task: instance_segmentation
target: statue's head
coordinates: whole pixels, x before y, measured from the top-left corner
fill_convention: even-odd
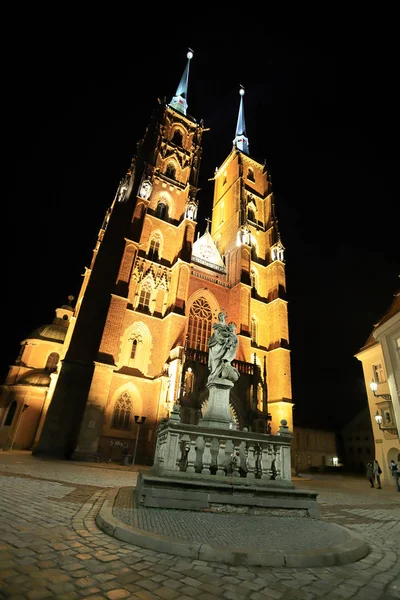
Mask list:
[[[237,324],[234,322],[230,322],[229,324],[229,328],[234,332],[237,328]]]

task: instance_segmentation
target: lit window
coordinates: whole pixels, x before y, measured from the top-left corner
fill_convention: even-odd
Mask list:
[[[199,349],[203,351],[207,351],[207,343],[211,335],[212,323],[212,314],[210,306],[205,298],[202,297],[195,300],[190,308],[188,327],[188,339],[189,347]]]
[[[377,383],[381,383],[386,381],[386,379],[383,367],[381,363],[377,363],[372,366],[373,370],[373,380]]]
[[[151,240],[148,254],[148,258],[151,260],[155,260],[156,262],[159,258],[160,254],[160,240],[159,236],[153,236]]]
[[[115,404],[112,420],[112,428],[117,429],[130,430],[130,417],[132,410],[132,403],[129,394],[125,391],[118,399]]]
[[[144,307],[149,307],[152,289],[151,283],[147,280],[142,286],[140,293],[139,302],[139,306]]]

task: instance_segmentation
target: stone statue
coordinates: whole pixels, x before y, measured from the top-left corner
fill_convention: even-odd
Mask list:
[[[213,332],[208,342],[209,353],[208,362],[208,366],[210,373],[208,378],[208,382],[217,378],[227,379],[234,382],[238,380],[239,376],[239,372],[231,365],[231,361],[235,359],[238,342],[238,338],[236,334],[236,324],[232,322],[226,325],[225,315],[222,311],[218,315],[218,322],[213,324]]]

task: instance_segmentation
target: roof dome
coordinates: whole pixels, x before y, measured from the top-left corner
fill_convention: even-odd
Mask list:
[[[67,327],[64,325],[53,324],[43,325],[32,332],[26,339],[42,339],[54,341],[59,342],[64,342],[66,335],[67,331]]]
[[[51,380],[49,373],[42,370],[33,370],[24,374],[18,381],[19,384],[38,386],[44,386],[49,387]]]

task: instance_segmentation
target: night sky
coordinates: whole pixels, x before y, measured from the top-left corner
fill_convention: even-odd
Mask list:
[[[361,364],[354,356],[369,336],[373,326],[391,304],[395,290],[400,287],[398,181],[399,166],[398,69],[394,37],[380,35],[379,44],[370,45],[367,33],[305,35],[271,31],[253,23],[244,43],[236,43],[231,31],[225,34],[207,27],[187,28],[172,41],[156,33],[148,44],[123,36],[116,44],[98,34],[94,39],[74,30],[67,36],[54,32],[24,40],[24,53],[6,62],[3,78],[7,92],[3,113],[7,188],[3,206],[1,264],[3,330],[0,361],[2,380],[19,351],[19,342],[38,326],[53,321],[55,308],[67,302],[68,295],[78,295],[85,266],[89,264],[102,220],[150,119],[158,97],[171,101],[184,69],[188,46],[195,50],[189,76],[188,113],[211,130],[205,134],[200,179],[198,231],[205,232],[204,218],[211,216],[213,183],[208,181],[232,149],[239,104],[239,84],[245,86],[244,107],[251,157],[270,166],[281,238],[285,248],[295,424],[335,428],[349,419],[366,403]]]

